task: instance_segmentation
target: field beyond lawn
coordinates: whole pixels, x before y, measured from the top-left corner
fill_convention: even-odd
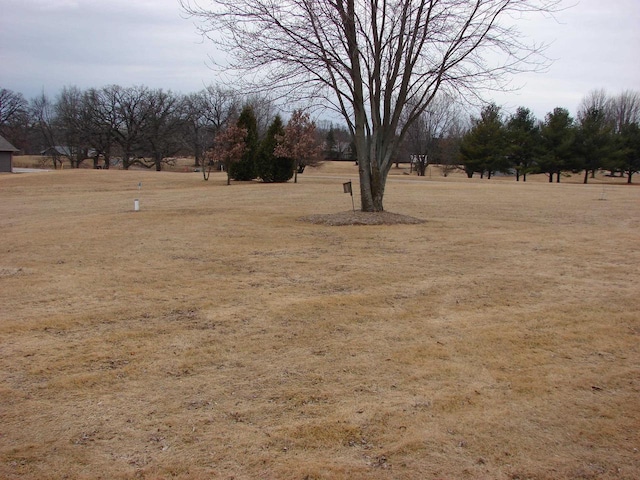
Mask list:
[[[638,479],[640,470],[640,188],[634,185],[518,183],[512,180],[390,176],[385,201],[387,211],[424,220],[423,224],[330,226],[305,222],[302,217],[350,211],[352,199],[342,192],[342,182],[358,179],[353,165],[328,166],[299,175],[299,184],[226,183],[224,174],[217,173],[206,183],[200,174],[86,169],[0,176],[0,478],[5,479],[506,479]]]

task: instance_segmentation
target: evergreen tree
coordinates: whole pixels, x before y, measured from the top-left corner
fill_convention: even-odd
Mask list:
[[[504,130],[499,107],[491,103],[482,110],[480,118],[472,118],[472,129],[463,136],[460,148],[461,160],[468,177],[472,179],[473,173],[481,173],[481,179],[486,171],[489,179],[496,171],[505,171],[509,169],[508,159],[506,155]]]
[[[620,133],[618,135],[619,150],[615,162],[616,169],[624,172],[627,176],[627,183],[632,184],[632,175],[640,171],[640,126],[636,123],[627,123],[621,127]]]
[[[252,107],[247,105],[243,109],[238,119],[237,124],[238,127],[246,130],[245,145],[244,151],[240,160],[231,164],[229,174],[232,179],[238,181],[248,181],[256,178],[255,167],[255,162],[258,151],[259,145],[257,121]]]
[[[576,152],[579,160],[576,166],[576,170],[584,170],[584,179],[583,183],[588,183],[589,172],[594,177],[596,171],[612,158],[614,154],[613,129],[612,125],[608,120],[604,109],[596,107],[589,107],[582,113],[576,137]]]
[[[505,131],[506,135],[506,151],[509,158],[510,162],[516,173],[516,180],[519,181],[521,175],[526,182],[526,176],[534,170],[534,161],[539,143],[539,129],[536,124],[536,120],[530,110],[524,107],[520,107],[512,117],[508,120]]]
[[[274,152],[278,144],[278,139],[284,137],[284,125],[279,115],[277,115],[269,127],[260,145],[256,161],[256,175],[261,178],[263,182],[268,183],[287,182],[293,175],[294,163],[292,159],[276,156]]]
[[[560,175],[564,171],[573,169],[575,165],[574,144],[575,131],[574,122],[568,111],[568,110],[558,107],[546,115],[545,120],[540,129],[540,145],[542,152],[537,160],[538,172],[548,174],[550,184],[553,180],[553,176],[556,175],[556,181],[560,183]]]

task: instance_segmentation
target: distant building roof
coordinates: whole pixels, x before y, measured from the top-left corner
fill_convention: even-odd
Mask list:
[[[47,147],[46,149],[41,151],[40,154],[44,156],[47,155],[60,155],[65,156],[70,158],[75,157],[80,150],[76,148],[69,146],[63,146],[57,145],[55,146]],[[86,153],[88,157],[93,157],[96,153],[95,149],[89,149],[85,152],[80,153]]]
[[[71,147],[65,146],[52,146],[40,151],[41,155],[56,155],[72,156],[73,154]]]
[[[12,152],[16,152],[20,150],[18,149],[8,142],[4,137],[0,136],[0,151],[6,152],[8,151]]]

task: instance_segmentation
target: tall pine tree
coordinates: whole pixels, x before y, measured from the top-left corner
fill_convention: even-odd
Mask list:
[[[536,120],[530,110],[524,107],[520,107],[513,116],[510,117],[506,125],[506,149],[510,162],[516,173],[516,180],[519,181],[521,176],[525,182],[527,174],[532,172],[534,168],[534,161],[539,144],[539,129],[536,124]]]
[[[481,179],[487,173],[489,179],[494,172],[508,170],[509,166],[504,146],[504,130],[499,107],[491,103],[482,110],[480,118],[472,119],[473,124],[472,128],[462,139],[460,150],[462,162],[465,171],[470,179],[476,171],[481,174]]]
[[[635,173],[640,172],[640,126],[636,123],[629,123],[622,126],[621,130],[618,136],[620,147],[619,152],[616,158],[616,168],[627,174],[627,183],[632,184],[632,177]]]
[[[293,175],[294,163],[292,159],[276,156],[275,151],[278,144],[278,139],[284,137],[284,126],[280,116],[278,115],[274,119],[261,142],[256,161],[256,175],[261,178],[263,182],[268,183],[287,182]]]
[[[545,120],[540,129],[540,144],[542,151],[541,155],[537,158],[538,172],[549,175],[549,182],[553,182],[553,176],[556,175],[556,180],[559,184],[562,171],[571,170],[575,168],[575,130],[574,121],[567,110],[563,108],[557,107],[551,112],[547,114]]]
[[[232,179],[238,181],[249,181],[256,178],[255,163],[259,147],[259,143],[257,121],[252,107],[247,105],[243,109],[237,121],[237,126],[246,130],[245,145],[244,152],[240,160],[231,164],[229,174]]]
[[[583,183],[588,183],[589,173],[594,178],[595,172],[613,158],[615,149],[613,133],[613,126],[607,118],[606,113],[604,109],[592,106],[587,108],[580,116],[580,122],[577,130],[576,139],[576,150],[578,162],[577,166],[584,170],[584,178]]]

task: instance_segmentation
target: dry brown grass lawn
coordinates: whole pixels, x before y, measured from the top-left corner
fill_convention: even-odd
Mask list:
[[[255,183],[224,185],[224,175],[205,183],[199,174],[83,170],[0,176],[0,479],[99,478],[476,479],[637,479],[640,475],[640,188],[491,180],[390,178],[386,200],[387,210],[426,221],[411,225],[330,226],[301,221],[301,217],[349,211],[352,203],[340,184],[356,172],[351,165],[329,166],[300,175],[298,184],[266,185]],[[133,212],[134,198],[140,198],[140,212]]]

